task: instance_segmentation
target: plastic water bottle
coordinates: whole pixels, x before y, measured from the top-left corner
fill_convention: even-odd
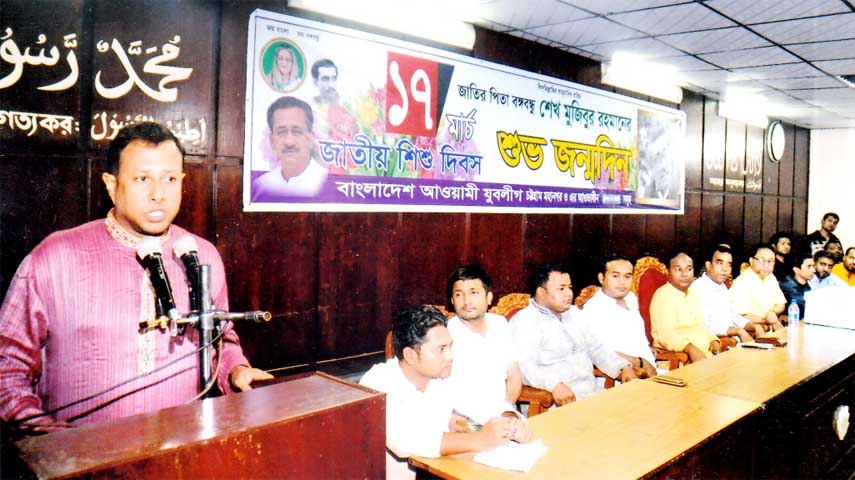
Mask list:
[[[792,300],[789,305],[787,311],[788,322],[788,326],[797,326],[800,320],[800,309],[798,305],[795,300]]]

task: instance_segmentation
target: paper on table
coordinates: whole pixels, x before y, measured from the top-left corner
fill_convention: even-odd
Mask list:
[[[541,440],[537,440],[530,443],[523,444],[512,442],[489,451],[481,452],[475,455],[474,460],[479,463],[494,467],[503,469],[520,471],[528,473],[538,459],[546,453],[548,449]]]

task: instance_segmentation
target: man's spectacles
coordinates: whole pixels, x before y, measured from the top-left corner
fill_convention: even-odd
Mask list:
[[[763,259],[755,257],[751,257],[759,263],[765,265],[772,265],[775,263],[775,259]]]

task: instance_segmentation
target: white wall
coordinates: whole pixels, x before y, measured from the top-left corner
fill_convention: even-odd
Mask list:
[[[807,233],[814,232],[820,225],[822,216],[825,212],[833,211],[839,214],[841,218],[835,233],[842,241],[844,249],[855,245],[855,129],[831,129],[829,130],[811,130],[810,139],[810,158]]]

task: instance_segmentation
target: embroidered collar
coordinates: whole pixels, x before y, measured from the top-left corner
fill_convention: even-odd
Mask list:
[[[111,237],[124,246],[131,248],[135,248],[140,237],[130,233],[117,222],[114,213],[114,209],[111,209],[108,213],[105,222],[105,226]],[[165,243],[169,238],[169,234],[171,230],[171,225],[170,228],[160,237],[161,241]]]
[[[543,306],[538,303],[532,298],[529,303],[542,315],[545,315],[554,318],[558,318],[559,320],[564,318],[564,313],[558,315],[554,312],[548,308]]]

